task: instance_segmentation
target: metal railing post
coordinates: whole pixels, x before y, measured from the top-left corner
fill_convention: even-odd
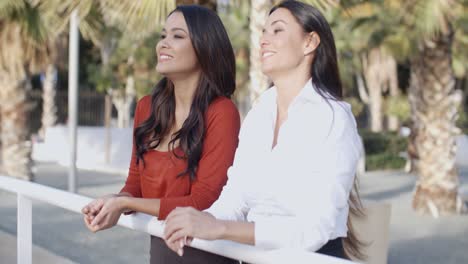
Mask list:
[[[17,199],[17,264],[32,264],[32,201],[27,197],[19,193],[18,192]]]

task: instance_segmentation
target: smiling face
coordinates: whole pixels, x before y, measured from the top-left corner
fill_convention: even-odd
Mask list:
[[[305,64],[309,67],[312,60],[312,53],[316,47],[312,41],[315,33],[306,33],[291,13],[290,11],[284,8],[277,8],[268,18],[265,24],[263,34],[261,40],[261,50],[262,72],[271,78],[276,73],[289,71]]]
[[[161,34],[161,38],[156,47],[156,51],[158,63],[157,62],[156,70],[161,74],[167,77],[180,74],[189,74],[195,72],[199,69],[198,61],[196,55],[185,19],[181,12],[174,12],[167,18],[165,26]]]

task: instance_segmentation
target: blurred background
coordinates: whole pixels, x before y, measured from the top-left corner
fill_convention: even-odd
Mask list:
[[[359,167],[362,199],[389,206],[378,230],[382,230],[385,263],[468,263],[468,219],[466,215],[468,186],[468,0],[307,0],[323,12],[332,27],[338,52],[345,99],[351,105],[358,124],[365,152]],[[200,4],[215,10],[225,25],[235,50],[237,70],[237,89],[233,98],[243,117],[261,92],[268,88],[268,80],[260,71],[259,44],[263,23],[272,5],[281,1],[265,0],[138,0],[0,0],[0,174],[63,189],[67,189],[67,168],[70,164],[67,126],[68,122],[69,23],[72,12],[76,10],[79,18],[78,137],[77,155],[78,177],[78,193],[92,197],[118,191],[124,182],[131,152],[132,118],[137,100],[150,92],[160,77],[155,70],[156,61],[155,46],[167,14],[179,4]],[[65,262],[88,263],[127,263],[136,257],[136,263],[148,262],[148,239],[145,235],[118,228],[95,235],[86,232],[80,216],[43,204],[34,207],[33,242],[40,250]],[[16,218],[15,195],[0,189],[0,245],[15,244]],[[9,258],[13,253],[5,247],[0,252],[0,263]]]

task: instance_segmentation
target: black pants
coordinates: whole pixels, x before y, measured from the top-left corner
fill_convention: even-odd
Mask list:
[[[178,255],[170,249],[167,246],[163,240],[159,237],[151,236],[150,259],[150,264],[239,264],[239,261],[231,259],[204,251],[195,248],[189,247],[184,247],[184,253],[182,257]]]
[[[349,260],[344,251],[343,243],[342,238],[336,238],[336,239],[328,241],[323,247],[316,251],[316,253],[318,253],[326,255],[344,259]],[[250,263],[242,262],[242,264],[248,264]]]

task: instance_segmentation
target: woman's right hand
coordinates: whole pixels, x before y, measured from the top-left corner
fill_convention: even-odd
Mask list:
[[[121,194],[111,194],[100,197],[92,201],[88,204],[81,209],[83,210],[81,210],[84,215],[84,221],[86,226],[90,231],[95,232],[95,228],[91,226],[91,223],[94,219],[99,213],[108,200],[120,196],[130,196],[125,193]],[[132,211],[125,211],[124,214],[126,215],[131,214],[134,212]]]
[[[111,194],[100,197],[92,201],[81,209],[82,213],[91,220],[97,215],[104,205],[108,199],[119,196],[120,195],[114,194]]]

